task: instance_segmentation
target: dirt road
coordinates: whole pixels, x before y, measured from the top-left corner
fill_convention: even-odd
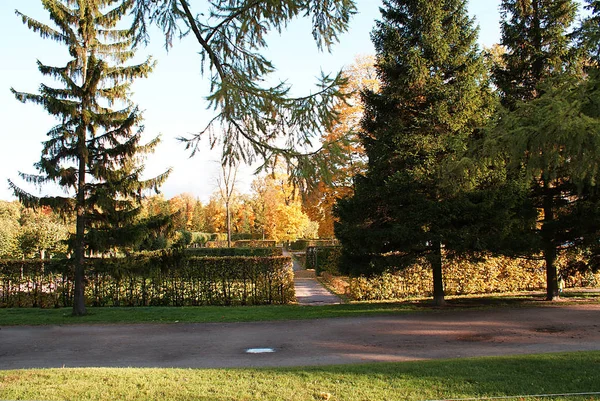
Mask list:
[[[600,304],[534,308],[509,308],[482,310],[446,310],[377,317],[325,319],[317,320],[249,323],[104,325],[25,327],[2,327],[0,331],[0,369],[48,367],[181,367],[197,368],[216,367],[293,366],[408,360],[566,351],[600,350]],[[273,348],[275,352],[262,354],[247,354],[247,348]]]

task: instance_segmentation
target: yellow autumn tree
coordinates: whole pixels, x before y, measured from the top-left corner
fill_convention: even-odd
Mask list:
[[[311,220],[303,211],[301,199],[298,190],[289,183],[288,175],[280,169],[266,176],[255,179],[252,185],[255,212],[254,215],[256,224],[262,226],[266,238],[272,239],[278,241],[292,241],[302,237],[307,231],[311,224]]]
[[[332,211],[336,200],[352,194],[352,178],[365,170],[365,160],[364,151],[358,139],[361,131],[360,124],[363,114],[363,106],[361,100],[361,92],[366,89],[377,91],[379,87],[379,83],[374,66],[375,56],[360,56],[355,59],[355,63],[344,71],[347,83],[343,90],[350,95],[346,102],[342,102],[337,106],[338,120],[331,130],[322,135],[321,142],[338,142],[343,157],[331,157],[331,160],[341,160],[332,167],[331,183],[321,181],[303,195],[303,209],[310,219],[319,223],[318,235],[322,238],[330,238],[334,236],[333,225],[334,221]],[[327,148],[322,152],[328,152]]]

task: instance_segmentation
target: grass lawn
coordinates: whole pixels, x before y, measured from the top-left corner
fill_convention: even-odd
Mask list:
[[[600,392],[600,352],[585,352],[506,357],[464,359],[301,368],[269,369],[227,369],[211,370],[174,369],[65,369],[0,371],[0,399],[55,400],[251,400],[434,400],[446,399],[498,397],[539,394],[552,394]],[[536,397],[514,398],[520,400],[598,400],[600,395],[570,397]]]
[[[213,306],[191,307],[120,307],[88,308],[88,315],[83,317],[71,317],[71,308],[53,309],[19,308],[0,308],[0,326],[13,325],[87,324],[94,323],[169,323],[186,322],[190,323],[221,322],[240,322],[290,320],[361,316],[406,313],[417,311],[437,311],[451,309],[517,306],[547,306],[577,303],[600,303],[600,293],[596,291],[570,292],[565,294],[559,303],[546,303],[542,293],[501,294],[497,295],[448,297],[448,306],[441,308],[434,307],[429,299],[422,299],[400,302],[361,302],[337,305],[315,306],[284,305],[278,306],[245,306],[227,307]]]

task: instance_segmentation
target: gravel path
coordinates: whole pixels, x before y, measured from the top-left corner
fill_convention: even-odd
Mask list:
[[[294,258],[292,258],[293,262],[294,278],[296,297],[298,304],[310,306],[323,305],[341,304],[341,299],[327,290],[317,279],[314,270],[307,270]],[[283,251],[284,256],[293,256],[286,250]]]
[[[296,321],[241,323],[41,326],[33,327],[22,326],[4,327],[0,330],[0,369],[67,367],[171,367],[192,368],[282,366],[295,366],[394,361],[572,351],[600,350],[600,304],[589,305],[524,308],[504,308],[481,310],[444,310],[375,317],[324,319]],[[247,354],[246,349],[271,347],[276,352],[261,354]]]

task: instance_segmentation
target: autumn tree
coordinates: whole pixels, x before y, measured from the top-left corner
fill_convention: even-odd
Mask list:
[[[147,190],[156,188],[166,178],[167,173],[152,179],[142,179],[141,156],[154,149],[159,139],[141,145],[140,111],[128,100],[130,86],[134,78],[146,77],[154,65],[149,59],[137,65],[125,66],[136,55],[132,47],[134,39],[130,30],[117,28],[119,21],[133,9],[134,0],[44,0],[43,5],[54,25],[50,26],[17,12],[27,26],[43,38],[57,41],[67,48],[71,59],[62,67],[48,66],[38,61],[39,71],[45,76],[54,78],[63,85],[55,88],[42,84],[38,94],[13,91],[18,101],[38,103],[60,122],[48,132],[40,161],[35,165],[40,175],[21,174],[22,178],[33,184],[56,183],[71,196],[36,197],[10,182],[15,193],[26,206],[49,206],[65,214],[73,212],[76,216],[76,230],[71,242],[74,252],[75,285],[73,307],[73,315],[86,315],[84,288],[86,252],[101,252],[139,240],[145,232],[141,226],[135,224],[142,195]]]
[[[20,221],[21,227],[19,235],[19,246],[21,251],[25,257],[38,257],[42,259],[49,255],[56,253],[65,253],[67,250],[67,240],[69,237],[69,231],[67,225],[59,216],[55,215],[49,207],[45,207],[37,209],[26,209],[22,212]]]
[[[20,224],[19,220],[20,220],[22,206],[17,202],[0,201],[0,258],[13,258],[18,255]]]
[[[224,164],[221,166],[220,175],[217,181],[220,196],[225,205],[226,222],[227,240],[227,246],[231,248],[231,235],[232,231],[231,212],[232,201],[234,200],[236,181],[238,169],[238,165]]]
[[[197,201],[190,193],[184,193],[175,196],[168,200],[169,211],[173,219],[173,228],[176,230],[190,230],[192,225],[194,215],[194,211]]]
[[[220,198],[219,194],[215,193],[211,197],[209,201],[204,208],[204,225],[206,232],[213,233],[219,233],[224,232],[225,228],[226,214],[225,208]]]
[[[469,229],[478,206],[462,192],[474,185],[461,166],[469,141],[485,123],[492,112],[485,65],[477,43],[477,30],[467,11],[466,0],[425,1],[421,0],[385,0],[381,9],[382,19],[377,22],[371,37],[376,49],[376,70],[381,83],[380,92],[366,91],[364,96],[365,108],[361,138],[368,160],[366,175],[356,176],[354,196],[338,201],[337,211],[340,221],[336,226],[336,235],[343,245],[344,269],[363,274],[374,273],[390,267],[402,268],[419,260],[427,260],[432,267],[434,300],[438,305],[444,303],[442,268],[444,255],[463,251],[475,242],[476,231]],[[384,255],[394,255],[392,261]]]
[[[252,185],[254,190],[255,202],[259,209],[255,211],[257,218],[257,222],[262,225],[266,237],[278,241],[289,241],[294,240],[302,236],[307,227],[310,223],[310,219],[303,211],[298,189],[289,183],[289,178],[281,169],[267,176],[257,178]]]
[[[321,143],[338,143],[338,147],[332,148],[325,147],[322,152],[329,161],[329,167],[328,176],[320,180],[313,186],[308,188],[303,194],[303,207],[310,219],[319,223],[318,234],[320,238],[332,238],[334,234],[334,225],[333,208],[337,200],[351,195],[353,191],[353,177],[364,172],[366,165],[366,157],[358,135],[361,130],[360,124],[363,114],[363,107],[360,94],[366,89],[377,93],[379,85],[374,65],[376,59],[372,56],[362,56],[356,58],[355,63],[344,71],[343,76],[347,79],[347,83],[342,87],[342,92],[348,96],[345,102],[340,102],[335,109],[338,116],[333,126],[321,136]]]

